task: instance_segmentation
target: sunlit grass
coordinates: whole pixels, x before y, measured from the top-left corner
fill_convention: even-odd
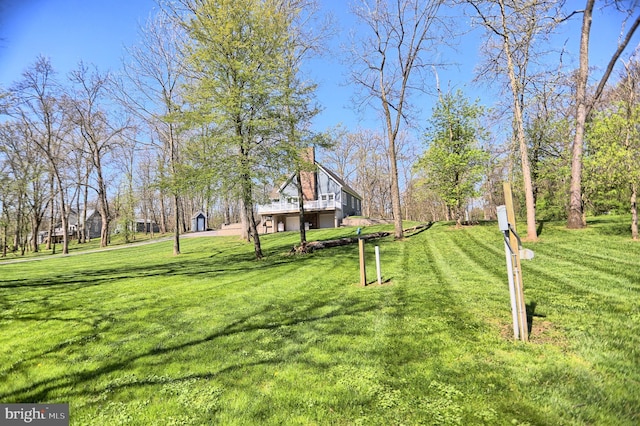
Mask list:
[[[533,261],[524,263],[525,294],[533,322],[529,345],[512,341],[503,243],[495,223],[458,230],[444,223],[399,242],[389,238],[380,240],[384,285],[359,286],[357,245],[338,247],[303,256],[287,254],[299,237],[295,232],[266,236],[262,239],[266,260],[253,261],[252,246],[231,238],[183,239],[181,256],[171,256],[171,242],[29,263],[0,265],[0,402],[70,402],[72,424],[577,424],[637,424],[640,420],[640,338],[640,247],[618,230],[625,218],[605,218],[592,223],[585,231],[567,231],[562,224],[545,223],[540,242],[526,245],[537,253]],[[310,231],[309,239],[325,239],[355,235],[355,229]],[[373,243],[367,243],[368,281],[374,282]],[[365,233],[392,228],[367,226]]]
[[[62,254],[62,243],[52,244],[51,248],[47,249],[46,243],[38,244],[38,252],[33,252],[31,247],[26,247],[24,253],[19,249],[13,252],[10,249],[5,257],[0,257],[0,263],[35,258],[44,258]],[[127,242],[122,234],[113,234],[109,242],[108,248],[118,248],[124,246],[147,242],[157,241],[163,239],[171,238],[169,234],[149,233],[136,233],[129,238],[131,239]],[[74,239],[69,240],[68,251],[71,254],[101,249],[100,244],[100,238],[94,238],[83,243],[79,243]]]

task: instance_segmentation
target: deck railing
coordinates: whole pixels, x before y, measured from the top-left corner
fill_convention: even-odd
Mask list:
[[[276,201],[269,204],[261,205],[256,206],[259,214],[269,214],[280,213],[295,212],[299,210],[299,206],[297,202]],[[313,201],[304,201],[304,209],[309,211],[326,210],[333,210],[339,207],[338,203],[334,200],[313,200]]]

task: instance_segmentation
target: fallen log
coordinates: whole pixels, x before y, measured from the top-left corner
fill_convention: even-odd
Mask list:
[[[378,232],[364,235],[358,237],[344,237],[339,239],[323,241],[318,241],[308,242],[302,245],[293,247],[290,252],[292,254],[299,254],[310,253],[316,250],[352,244],[357,243],[359,239],[368,240],[385,237],[390,235],[390,232]]]
[[[430,228],[433,224],[433,222],[428,222],[430,223],[422,224],[418,225],[414,227],[405,229],[404,228],[403,233],[408,234],[418,233],[418,231],[422,231]]]
[[[290,254],[303,254],[326,248],[348,245],[357,243],[359,239],[368,240],[382,238],[392,234],[389,232],[376,232],[370,234],[362,235],[359,237],[345,237],[333,240],[308,242],[299,246],[295,246],[290,250]],[[417,233],[432,226],[432,222],[425,224],[421,224],[414,227],[403,230],[404,233]]]

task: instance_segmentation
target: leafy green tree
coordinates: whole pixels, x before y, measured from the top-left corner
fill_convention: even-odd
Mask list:
[[[633,239],[638,241],[638,223],[637,196],[640,185],[640,105],[637,101],[638,88],[637,81],[638,68],[635,76],[630,72],[622,85],[628,84],[628,91],[620,102],[616,103],[606,110],[600,112],[594,117],[587,133],[589,142],[587,152],[588,154],[584,160],[587,178],[587,187],[593,192],[604,191],[608,188],[629,188],[632,219],[631,230]]]
[[[194,76],[189,92],[193,109],[189,116],[195,127],[207,127],[206,138],[210,139],[215,155],[211,164],[222,180],[233,182],[242,205],[243,217],[249,239],[253,240],[255,256],[259,259],[263,257],[253,206],[256,199],[256,183],[265,180],[270,171],[285,167],[293,148],[299,147],[297,119],[292,121],[297,111],[301,111],[300,102],[308,91],[306,86],[295,84],[296,64],[292,63],[291,14],[290,6],[295,3],[275,0],[180,0],[186,12],[180,16],[192,42],[187,46],[189,65],[193,68]]]
[[[566,219],[568,204],[566,195],[569,190],[570,163],[571,155],[569,141],[571,137],[571,123],[566,114],[567,108],[565,104],[567,97],[552,88],[548,91],[543,87],[528,106],[524,124],[525,135],[529,146],[528,151],[529,155],[534,203],[536,210],[536,214],[540,219],[555,220]]]
[[[456,218],[457,226],[461,225],[466,203],[478,193],[477,189],[482,179],[485,168],[485,164],[488,160],[488,154],[480,145],[485,132],[479,122],[485,110],[476,103],[470,103],[459,90],[454,94],[448,93],[440,98],[439,102],[434,109],[426,135],[426,143],[428,148],[422,157],[418,160],[417,167],[423,174],[423,185],[435,191],[442,199],[449,210]]]
[[[585,8],[581,12],[583,16],[583,22],[581,28],[581,34],[579,60],[579,66],[576,76],[575,104],[576,110],[575,129],[572,152],[570,194],[567,227],[571,229],[579,229],[586,226],[583,216],[582,177],[584,134],[591,112],[601,96],[616,63],[632,39],[633,35],[640,25],[640,13],[632,21],[630,20],[637,12],[637,5],[632,2],[627,4],[616,1],[605,5],[625,14],[621,35],[615,51],[612,55],[593,95],[587,96],[587,85],[590,73],[589,60],[589,44],[595,0],[586,0]]]

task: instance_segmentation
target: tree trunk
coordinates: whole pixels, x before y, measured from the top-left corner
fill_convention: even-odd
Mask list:
[[[507,66],[513,99],[514,111],[514,128],[515,136],[519,146],[524,186],[527,223],[527,239],[531,241],[537,240],[536,218],[535,211],[535,204],[528,151],[528,147],[525,138],[524,130],[522,104],[520,100],[521,92],[525,88],[521,87],[516,77],[511,48],[511,41],[508,36],[505,12],[503,3],[501,2],[502,23],[504,31],[503,40],[503,44],[507,61]]]
[[[86,182],[84,188],[83,200],[83,204],[81,218],[81,223],[79,224],[80,230],[80,242],[84,244],[87,242],[87,228],[86,224],[87,218],[87,213],[88,205],[87,207],[88,199],[88,182]]]
[[[93,143],[92,145],[93,155],[93,160],[96,172],[98,191],[98,210],[101,217],[101,240],[100,247],[107,247],[109,242],[109,228],[110,214],[107,196],[107,191],[106,184],[103,177],[103,172],[101,164],[102,159],[101,158],[100,150],[97,144]]]
[[[7,240],[8,224],[7,226],[8,220],[3,226],[2,246],[2,250],[1,250],[3,258],[7,256]]]
[[[254,250],[255,256],[258,260],[263,258],[263,254],[261,250],[261,245],[259,236],[257,230],[257,226],[253,209],[252,184],[249,176],[245,174],[242,178],[242,200],[244,216],[247,222],[246,227],[249,239],[254,241]]]
[[[82,239],[81,230],[82,230],[81,223],[80,196],[81,188],[81,184],[79,181],[77,189],[78,196],[76,197],[75,198],[77,218],[76,229],[76,235],[77,243],[80,244],[82,243]]]
[[[52,174],[50,184],[50,198],[51,196],[50,203],[51,201],[50,209],[50,213],[48,231],[48,237],[46,247],[47,251],[52,249],[52,241],[55,224],[55,218],[54,214],[55,204],[54,200],[55,198],[55,184],[53,175]]]
[[[160,207],[160,230],[161,234],[166,234],[167,232],[167,223],[165,207],[165,200],[164,195],[161,191],[159,195]]]
[[[392,207],[394,222],[394,237],[397,239],[403,238],[403,228],[402,211],[400,197],[400,193],[398,176],[397,161],[395,138],[389,140],[389,155],[391,166],[391,191]]]
[[[68,238],[68,215],[66,202],[62,183],[61,178],[57,177],[58,181],[59,191],[60,204],[61,214],[61,225],[62,229],[63,243],[62,254],[68,254],[69,239]]]
[[[248,218],[247,209],[245,205],[245,199],[240,200],[242,205],[240,211],[240,219],[242,231],[241,238],[245,241],[250,242],[249,220]]]
[[[261,250],[261,244],[257,230],[257,226],[253,209],[251,193],[251,183],[247,181],[245,177],[243,177],[242,188],[242,215],[246,223],[243,227],[248,235],[248,239],[254,241],[254,250],[255,256],[258,260],[263,258],[263,254]]]
[[[180,226],[179,203],[179,198],[177,194],[174,194],[173,200],[174,202],[174,228],[173,251],[173,255],[180,255]]]
[[[581,30],[581,35],[579,61],[579,67],[576,84],[576,127],[572,149],[570,193],[569,207],[567,227],[571,229],[577,229],[584,228],[583,216],[581,179],[582,169],[582,159],[585,125],[587,119],[586,90],[588,76],[589,46],[590,30],[592,22],[592,14],[595,0],[588,0],[583,15],[583,22]]]
[[[300,232],[300,243],[303,248],[306,243],[306,234],[305,223],[304,200],[304,195],[302,185],[301,172],[298,170],[296,173],[297,184],[298,188],[299,212]]]
[[[261,245],[260,240],[257,229],[257,224],[256,222],[252,204],[250,204],[248,214],[249,214],[250,228],[250,234],[253,239],[254,243],[254,251],[255,255],[258,260],[263,258],[263,254],[261,250]]]
[[[391,112],[387,100],[382,75],[380,76],[381,98],[385,117],[388,141],[388,155],[391,168],[391,188],[392,210],[394,222],[394,238],[399,239],[403,238],[402,217],[402,212],[400,198],[397,164],[396,145],[395,141],[397,133],[393,127],[391,119]],[[398,115],[397,120],[402,119]]]
[[[636,183],[631,184],[631,200],[630,198],[631,203],[632,223],[631,222],[632,240],[637,241],[639,237],[638,234],[638,221],[637,198],[637,191],[638,187]]]
[[[36,216],[39,214],[34,211],[34,213],[32,219],[31,241],[32,245],[32,250],[35,254],[39,251],[38,236],[40,224],[40,219]]]
[[[153,237],[153,226],[149,220],[147,203],[146,194],[145,195],[143,199],[143,210],[144,230],[144,234],[147,235],[150,231],[152,239]],[[147,228],[149,225],[149,229]]]

